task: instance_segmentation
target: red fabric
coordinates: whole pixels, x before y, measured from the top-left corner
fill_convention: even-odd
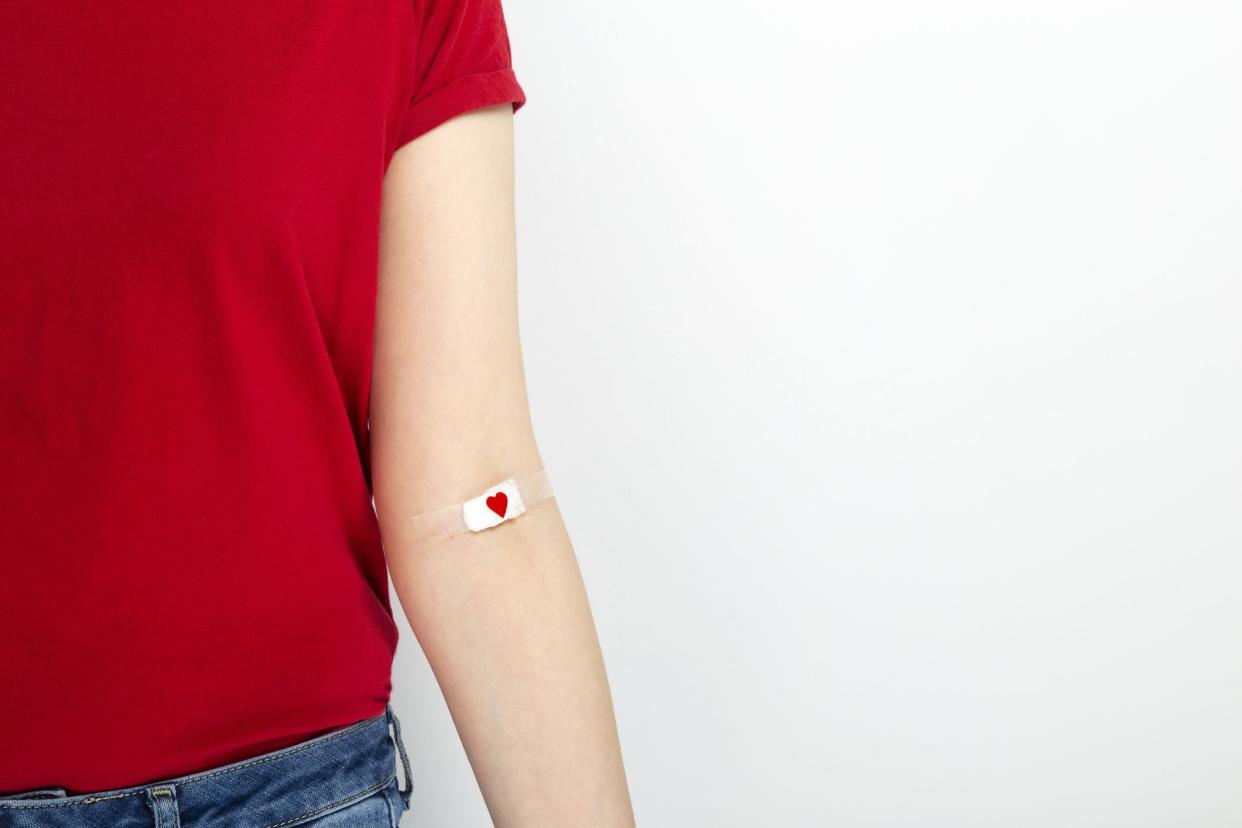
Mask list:
[[[514,77],[500,0],[323,0],[66,3],[20,0],[0,5],[0,561],[0,794],[53,785],[84,793],[171,777],[271,751],[385,710],[396,638],[380,535],[371,501],[368,418],[381,184],[394,150],[457,113],[526,98]]]

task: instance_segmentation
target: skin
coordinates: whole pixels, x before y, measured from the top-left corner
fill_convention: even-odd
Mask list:
[[[391,574],[401,604],[439,683],[494,823],[501,828],[606,828],[635,825],[605,668],[580,570],[555,497],[539,502],[525,514],[483,532],[461,534],[418,549],[410,542],[409,523],[414,515],[472,498],[492,483],[542,468],[531,420],[518,331],[512,108],[506,103],[462,114],[398,149],[384,181],[371,426],[375,501]]]

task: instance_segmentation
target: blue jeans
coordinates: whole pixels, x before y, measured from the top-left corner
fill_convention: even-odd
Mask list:
[[[135,787],[71,796],[62,789],[45,789],[0,797],[0,828],[290,828],[305,825],[321,828],[397,828],[401,815],[409,808],[412,789],[409,763],[395,711],[389,705],[385,713],[278,751],[190,775]],[[398,752],[406,782],[402,789],[395,770]]]

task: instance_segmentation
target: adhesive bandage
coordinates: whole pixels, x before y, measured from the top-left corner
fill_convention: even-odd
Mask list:
[[[525,475],[507,479],[489,487],[482,493],[464,502],[422,513],[411,518],[412,540],[416,547],[468,531],[477,532],[493,527],[521,515],[531,506],[554,495],[547,473],[543,468]]]

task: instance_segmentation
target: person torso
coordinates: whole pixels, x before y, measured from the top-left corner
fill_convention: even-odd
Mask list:
[[[170,3],[147,0],[101,3],[20,0],[0,5],[0,426],[0,792],[52,784],[89,792],[192,771],[273,750],[384,710],[396,637],[379,532],[371,500],[367,425],[381,184],[410,91],[414,14],[403,0]]]

